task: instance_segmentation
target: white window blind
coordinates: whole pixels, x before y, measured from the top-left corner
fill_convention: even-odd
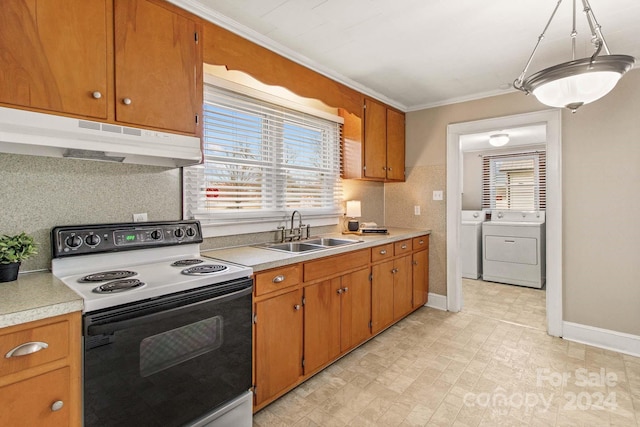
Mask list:
[[[303,112],[298,111],[205,83],[204,102],[204,164],[183,169],[185,218],[199,219],[205,225],[245,222],[268,222],[282,219],[296,209],[302,212],[306,218],[336,217],[341,214],[342,190],[340,176],[340,150],[341,124]]]
[[[546,152],[529,152],[525,153],[498,155],[488,155],[483,157],[483,198],[482,205],[483,209],[518,210],[546,210]]]

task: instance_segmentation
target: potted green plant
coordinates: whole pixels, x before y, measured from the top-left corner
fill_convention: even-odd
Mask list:
[[[13,236],[4,235],[0,236],[0,282],[5,282],[17,280],[18,271],[22,261],[37,253],[36,244],[33,237],[23,232]]]

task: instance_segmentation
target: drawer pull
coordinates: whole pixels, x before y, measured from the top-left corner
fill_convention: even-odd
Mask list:
[[[424,240],[419,240],[419,245],[423,245],[424,244]]]
[[[5,356],[5,358],[17,357],[21,356],[25,356],[42,350],[48,348],[48,344],[44,342],[30,342],[19,345],[8,352]]]
[[[380,254],[382,255],[386,255],[387,251],[383,249],[384,250],[380,250]]]
[[[406,244],[402,244],[404,245],[401,245],[401,249],[407,249],[407,245]]]
[[[285,281],[285,275],[276,275],[272,280],[273,283],[280,283],[284,281]]]
[[[55,412],[60,410],[64,406],[64,402],[60,400],[58,400],[53,403],[51,407],[51,411]]]
[[[515,243],[515,240],[504,240],[505,243]]]

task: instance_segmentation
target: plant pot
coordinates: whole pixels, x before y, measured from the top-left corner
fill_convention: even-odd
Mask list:
[[[21,264],[20,262],[16,262],[18,263],[0,264],[0,282],[9,282],[17,280],[19,268]]]

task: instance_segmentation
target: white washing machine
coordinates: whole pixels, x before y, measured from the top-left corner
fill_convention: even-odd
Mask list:
[[[492,211],[491,220],[483,223],[483,280],[539,288],[544,285],[546,276],[545,259],[545,211]]]
[[[463,210],[461,213],[461,255],[460,253],[462,272],[462,278],[479,279],[482,275],[482,223],[485,221],[486,213],[482,211]]]

